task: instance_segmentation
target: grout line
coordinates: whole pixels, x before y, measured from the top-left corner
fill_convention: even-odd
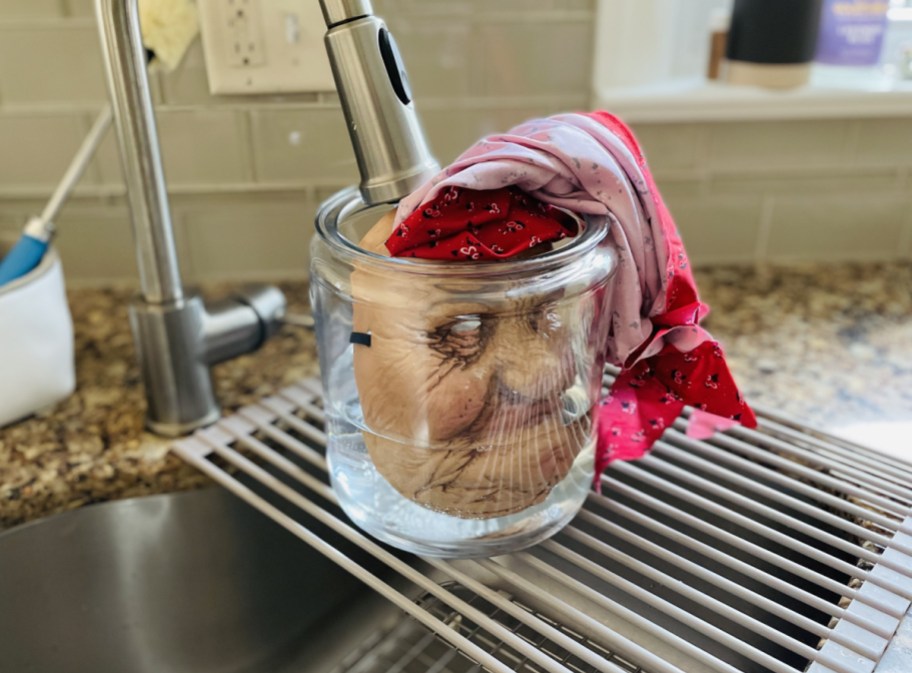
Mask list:
[[[463,20],[472,23],[487,23],[534,24],[551,24],[555,22],[570,23],[594,22],[595,9],[538,8],[517,12],[505,10],[469,11],[448,7],[446,3],[428,3],[424,6],[391,13],[386,13],[382,18],[390,24],[393,30],[397,30],[397,22],[406,20],[431,21]],[[491,1],[490,5],[497,4]]]
[[[588,92],[571,95],[561,94],[537,96],[522,95],[509,97],[486,96],[479,94],[475,97],[423,97],[419,103],[419,110],[495,112],[506,109],[553,107],[565,108],[583,106],[588,99]],[[295,100],[295,94],[279,98],[268,98],[244,99],[233,97],[213,103],[165,103],[155,105],[156,111],[181,112],[191,111],[266,110],[338,110],[340,106],[339,99],[333,94],[312,96],[302,92],[302,100]],[[53,102],[11,102],[0,109],[0,118],[6,115],[17,116],[41,114],[63,116],[99,110],[107,100],[101,98],[95,101]]]
[[[239,113],[239,139],[241,146],[241,151],[245,166],[245,178],[252,182],[258,182],[258,173],[256,163],[256,150],[253,137],[253,121],[252,117],[254,111],[250,110],[246,110]]]
[[[310,181],[299,181],[247,183],[199,183],[169,184],[168,193],[177,196],[215,196],[237,194],[271,194],[282,193],[297,194],[315,189],[337,191],[351,185],[351,181],[337,180],[314,180]],[[81,186],[72,195],[71,202],[80,200],[93,201],[100,199],[122,199],[126,193],[123,183],[119,182],[99,185]],[[52,183],[37,185],[28,185],[18,190],[0,189],[0,202],[31,201],[39,201],[47,198],[48,190],[53,187]]]
[[[44,29],[48,28],[79,31],[89,28],[96,29],[97,23],[94,16],[76,15],[57,15],[59,16],[11,17],[0,18],[0,32],[14,32],[24,29]]]

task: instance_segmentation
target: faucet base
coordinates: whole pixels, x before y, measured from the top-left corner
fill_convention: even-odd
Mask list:
[[[217,408],[208,416],[200,419],[196,419],[183,425],[170,423],[159,423],[147,416],[145,422],[146,429],[150,432],[161,437],[172,438],[184,437],[191,434],[195,431],[213,424],[222,418],[221,410]]]
[[[138,300],[130,305],[130,320],[148,400],[146,424],[151,431],[164,436],[179,436],[214,422],[221,417],[203,347],[203,338],[206,316],[205,305],[201,298],[194,296],[169,305],[157,305]]]
[[[130,319],[148,400],[146,426],[156,434],[173,437],[184,435],[218,420],[220,411],[211,380],[210,365],[254,351],[276,331],[285,313],[285,297],[277,288],[270,286],[252,286],[244,289],[232,298],[224,300],[208,308],[199,296],[193,296],[168,304],[157,304],[138,299],[130,305]]]

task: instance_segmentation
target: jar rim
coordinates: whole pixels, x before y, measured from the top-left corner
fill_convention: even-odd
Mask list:
[[[367,206],[356,187],[348,187],[338,192],[325,201],[317,211],[315,222],[318,237],[329,246],[333,253],[348,258],[349,262],[404,272],[425,275],[467,276],[482,275],[487,276],[520,275],[524,273],[540,273],[544,270],[562,266],[583,256],[598,246],[607,236],[610,225],[608,218],[586,218],[582,233],[573,238],[569,244],[534,257],[516,260],[481,260],[469,265],[462,261],[451,261],[385,256],[364,249],[339,232],[338,223],[370,208],[378,207],[383,204]]]

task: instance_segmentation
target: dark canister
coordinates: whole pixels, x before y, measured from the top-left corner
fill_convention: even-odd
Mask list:
[[[727,48],[728,69],[726,78],[732,83],[782,88],[802,85],[809,80],[811,62],[815,54],[823,0],[735,0]]]

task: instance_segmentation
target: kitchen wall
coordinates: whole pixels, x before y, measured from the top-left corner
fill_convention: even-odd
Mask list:
[[[696,263],[743,262],[800,258],[880,258],[912,255],[912,120],[848,120],[762,123],[636,125]],[[197,42],[178,71],[151,77],[184,274],[196,280],[303,276],[315,207],[329,193],[356,180],[356,172],[336,96],[326,93],[277,98],[214,98],[208,94],[202,52]],[[409,69],[424,123],[439,158],[449,160],[481,134],[503,129],[527,117],[589,107],[595,0],[375,0],[374,6],[395,31]],[[17,231],[28,214],[39,211],[105,98],[92,0],[1,0],[0,5],[0,231]],[[135,281],[130,228],[113,136],[109,137],[59,222],[59,243],[70,285]]]

